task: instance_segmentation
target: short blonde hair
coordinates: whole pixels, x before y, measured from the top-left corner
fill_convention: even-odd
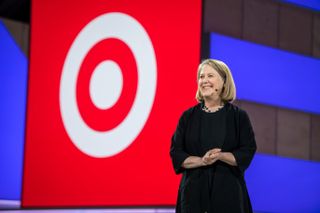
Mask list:
[[[199,65],[197,73],[197,79],[199,82],[200,73],[205,65],[207,65],[211,67],[217,71],[224,81],[224,83],[222,91],[220,95],[221,98],[223,102],[231,102],[235,100],[236,96],[236,89],[234,81],[230,70],[228,66],[223,62],[218,60],[212,59],[206,59]],[[196,98],[198,102],[202,102],[203,101],[203,97],[198,87],[196,94]]]

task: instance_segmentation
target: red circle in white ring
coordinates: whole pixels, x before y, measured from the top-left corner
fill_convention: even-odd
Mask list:
[[[129,146],[139,134],[143,128],[151,111],[155,95],[157,79],[156,59],[152,43],[146,31],[140,23],[132,17],[123,13],[114,12],[101,15],[95,18],[82,29],[73,42],[66,57],[63,67],[60,84],[60,108],[62,119],[65,129],[74,145],[84,153],[90,156],[100,158],[109,157],[118,154]],[[76,97],[76,90],[77,78],[81,64],[89,50],[97,43],[102,40],[109,38],[116,38],[126,43],[131,50],[136,61],[138,73],[138,82],[136,96],[130,111],[123,121],[123,122],[113,129],[103,132],[92,129],[83,121],[78,108]]]

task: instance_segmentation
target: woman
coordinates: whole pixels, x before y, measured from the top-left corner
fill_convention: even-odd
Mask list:
[[[244,172],[248,167],[256,151],[256,144],[252,127],[249,119],[247,113],[231,103],[235,98],[236,92],[234,82],[229,68],[222,61],[207,59],[199,65],[197,78],[198,80],[198,88],[196,96],[199,104],[185,111],[180,118],[177,128],[172,138],[170,153],[176,174],[183,173],[179,189],[176,210],[177,213],[191,213],[210,212],[219,213],[243,213],[252,212],[252,209],[244,178]]]

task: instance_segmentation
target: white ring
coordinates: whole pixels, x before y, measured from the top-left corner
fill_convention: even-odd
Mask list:
[[[131,16],[123,13],[114,12],[101,15],[95,18],[82,29],[73,42],[67,55],[63,66],[60,87],[60,107],[63,123],[68,134],[74,145],[89,156],[100,158],[113,156],[124,150],[132,143],[142,130],[147,119],[151,111],[156,91],[157,72],[156,67],[156,59],[152,43],[147,33],[141,24]],[[126,43],[131,50],[135,58],[138,72],[138,82],[136,96],[130,111],[122,123],[113,129],[103,132],[92,129],[84,122],[79,112],[76,100],[76,91],[77,79],[80,67],[86,55],[94,45],[103,40],[109,38],[116,38]]]

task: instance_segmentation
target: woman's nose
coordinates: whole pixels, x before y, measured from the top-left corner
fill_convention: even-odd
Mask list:
[[[204,83],[208,82],[208,78],[206,77],[204,77],[203,80]]]

